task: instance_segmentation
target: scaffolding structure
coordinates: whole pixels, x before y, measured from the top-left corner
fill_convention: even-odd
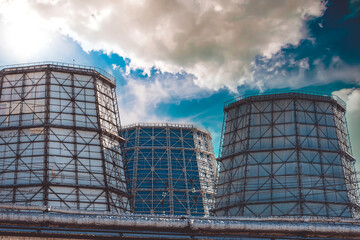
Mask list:
[[[91,67],[50,62],[36,63],[37,64],[6,66],[0,72],[0,203],[5,204],[28,205],[52,207],[64,209],[73,209],[93,211],[107,211],[124,213],[130,210],[122,157],[121,146],[122,139],[119,135],[120,127],[115,90],[115,83],[110,75],[102,74],[96,69]]]
[[[243,97],[225,104],[220,156],[218,160],[220,165],[219,183],[217,189],[216,206],[214,210],[217,216],[250,216],[254,217],[277,216],[317,216],[351,218],[359,216],[359,195],[354,166],[355,160],[352,155],[345,115],[345,105],[342,100],[331,96],[296,92],[289,92]]]
[[[192,125],[169,123],[139,123],[126,126],[123,129],[123,135],[126,140],[124,149],[126,158],[126,167],[129,180],[128,188],[132,195],[132,204],[135,213],[150,214],[191,215],[208,215],[210,209],[214,206],[216,174],[216,160],[213,151],[211,136],[209,132],[195,127]]]

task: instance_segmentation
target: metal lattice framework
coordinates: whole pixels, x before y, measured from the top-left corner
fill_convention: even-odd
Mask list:
[[[224,109],[225,116],[223,126],[221,155],[219,159],[221,165],[215,211],[217,216],[315,216],[338,217],[359,217],[358,190],[354,167],[355,160],[352,156],[345,118],[345,107],[343,102],[330,96],[325,96],[290,92],[286,93],[254,96],[239,99],[228,104]]]
[[[196,128],[192,125],[161,123],[157,124],[153,123],[140,123],[127,126],[123,129],[123,135],[126,139],[125,148],[127,172],[129,179],[129,190],[133,196],[132,202],[135,213],[154,214],[189,215],[208,215],[210,209],[214,206],[216,171],[216,160],[213,151],[211,136],[209,132]]]
[[[17,66],[7,66],[1,70],[0,75],[1,80],[0,85],[0,203],[47,206],[70,209],[76,209],[96,211],[111,211],[123,213],[130,210],[122,159],[121,144],[123,139],[119,137],[119,121],[115,91],[115,83],[94,69],[89,67],[79,66],[56,63],[43,63]]]

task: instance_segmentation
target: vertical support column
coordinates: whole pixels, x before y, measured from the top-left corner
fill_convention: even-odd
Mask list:
[[[1,78],[0,87],[0,101],[1,99],[1,98],[3,94],[3,89],[4,77],[4,73],[3,75],[2,71],[0,71],[0,80]]]
[[[129,191],[130,187],[130,186],[132,183],[130,182],[130,178],[128,178],[128,173],[129,169],[128,164],[129,159],[126,156],[126,152],[125,150],[127,146],[127,141],[124,141],[121,145],[122,150],[121,150],[123,155],[122,157],[124,169],[124,173],[126,181],[126,184],[125,182],[127,192],[131,194]],[[127,138],[129,134],[127,130],[124,131],[124,133],[122,129],[121,132],[121,136],[125,139]],[[132,203],[129,198],[128,204],[129,202],[130,207],[130,211],[131,213],[133,209],[132,204]],[[135,152],[135,149],[134,150]]]
[[[223,148],[224,137],[226,125],[227,118],[227,114],[224,108],[223,114],[224,114],[223,118],[223,122],[222,127],[220,139],[219,150],[219,158],[223,157],[222,156],[222,152]]]
[[[227,117],[228,112],[225,111],[225,109],[224,107],[223,114],[224,114],[223,119],[222,130],[220,139],[219,150],[219,154],[218,159],[216,159],[216,176],[217,178],[216,183],[220,183],[221,179],[220,178],[220,174],[222,162],[221,162],[217,160],[223,158],[222,157],[224,146],[224,139],[226,131]],[[224,188],[226,186],[222,185],[221,186],[216,184],[214,187],[215,194],[213,208],[214,208],[219,205],[219,202],[222,202],[224,198],[223,194],[221,197],[221,198],[216,197],[218,192],[218,187]]]
[[[298,120],[297,113],[297,103],[298,99],[299,98],[295,97],[292,99],[294,106],[293,104],[294,111],[295,131],[295,139],[296,145],[295,143],[295,148],[297,159],[297,165],[298,173],[297,171],[298,179],[298,190],[299,196],[298,205],[299,203],[300,216],[304,216],[303,205],[302,186],[302,173],[301,169],[300,152],[300,148],[301,148],[299,140]]]
[[[173,215],[174,213],[174,203],[173,196],[174,192],[173,186],[172,167],[171,149],[170,136],[170,128],[167,123],[166,126],[166,136],[167,140],[166,149],[168,158],[168,188],[169,196],[170,214]]]
[[[205,180],[204,177],[204,162],[202,157],[203,153],[201,150],[202,144],[201,146],[202,141],[198,139],[197,134],[197,132],[195,128],[194,128],[190,131],[192,131],[193,141],[194,139],[194,145],[195,147],[194,152],[196,156],[197,169],[199,180],[199,185],[200,189],[198,190],[194,187],[195,191],[194,192],[194,202],[196,199],[195,206],[197,209],[197,203],[199,196],[203,191],[203,185]],[[205,203],[205,199],[203,196],[203,203]],[[197,191],[200,191],[200,192],[197,196]],[[193,180],[193,186],[195,182]]]
[[[152,183],[151,192],[151,208],[150,213],[151,213],[155,212],[154,203],[154,193],[155,189],[154,182],[154,173],[155,169],[154,156],[154,152],[155,148],[154,144],[155,138],[154,140],[155,132],[154,127],[152,127],[151,130],[151,170],[150,168],[151,174],[151,185]]]
[[[275,101],[273,100],[270,101],[271,107],[271,141],[270,160],[270,201],[270,216],[272,216],[273,212],[274,201],[273,199],[274,187],[273,189],[274,172],[273,168],[274,160],[273,161],[274,155],[274,129],[275,125],[274,114],[274,105]],[[282,114],[285,114],[285,112],[283,108],[282,110]]]
[[[217,191],[216,187],[219,181],[219,172],[218,163],[214,155],[211,155],[209,161],[210,159],[210,165],[212,169],[213,175],[212,183],[211,196],[211,206],[209,210],[209,214],[211,214],[210,210],[214,209],[216,204],[215,200],[217,192]],[[212,139],[209,134],[207,137],[208,144],[212,145]],[[214,151],[213,146],[210,152],[214,154]]]
[[[22,129],[20,128],[18,128],[17,132],[17,136],[16,155],[15,165],[14,178],[14,183],[13,190],[12,203],[15,204],[16,202],[16,194],[18,186],[17,187],[18,174],[19,170],[18,169],[19,162],[21,158],[21,153],[20,155],[21,148],[20,150],[21,141],[21,137]],[[20,79],[18,80],[21,81],[22,81],[21,94],[20,106],[19,117],[19,125],[17,126],[22,126],[22,125],[23,105],[25,100],[24,97],[24,90],[26,74],[24,73]]]
[[[0,80],[1,78],[0,83],[0,101],[1,101],[3,93],[3,89],[4,77],[4,73],[3,75],[2,71],[0,71]],[[3,104],[2,102],[1,105]],[[9,117],[8,115],[7,118]],[[6,115],[5,113],[4,115]]]
[[[345,112],[342,113],[342,114],[345,131],[346,137],[346,144],[348,151],[351,155],[353,155],[351,142],[350,140],[350,136],[349,134],[347,121]]]
[[[120,136],[122,137],[122,127],[120,118],[120,114],[119,110],[118,101],[116,95],[116,89],[115,87],[111,87],[112,91],[112,98],[114,106],[115,116],[116,119],[115,119],[117,126],[118,131]]]
[[[140,139],[139,141],[140,135],[140,128],[138,125],[135,129],[135,140],[134,155],[133,162],[134,160],[133,167],[133,175],[132,186],[132,190],[131,192],[133,196],[132,202],[134,213],[138,203],[136,198],[138,193],[138,184],[137,186],[138,181],[137,179],[138,173],[139,155],[139,149]]]
[[[99,92],[97,85],[97,79],[95,75],[93,75],[94,86],[95,96],[95,100],[97,115],[98,127],[98,131],[100,144],[100,148],[102,160],[102,167],[104,183],[105,189],[104,190],[106,198],[107,210],[107,211],[111,211],[110,204],[110,197],[108,183],[108,179],[106,169],[106,162],[105,158],[103,142],[104,142],[103,137],[101,121],[101,115],[99,103],[98,99],[99,99],[101,94]]]
[[[325,203],[326,216],[329,217],[329,206],[327,198],[326,191],[325,173],[323,164],[323,155],[321,143],[320,139],[319,122],[317,110],[316,101],[314,100],[313,99],[312,103],[314,107],[314,114],[316,133],[318,145],[318,151],[320,163],[321,175],[320,175],[322,182],[323,188],[322,188],[324,196]]]
[[[247,104],[248,114],[248,121],[246,143],[246,148],[244,152],[245,156],[246,155],[245,159],[244,174],[244,185],[241,200],[241,216],[244,216],[245,214],[245,205],[247,204],[244,204],[246,195],[247,183],[247,174],[248,168],[247,170],[248,164],[249,155],[250,145],[250,129],[251,125],[252,109],[252,104],[250,99],[249,99],[246,104]],[[238,110],[240,107],[241,106],[237,106]],[[237,112],[236,116],[239,117]],[[235,143],[234,146],[235,148]]]
[[[199,131],[197,131],[194,127],[194,130],[198,139],[199,139],[200,143],[198,150],[201,154],[200,155],[200,159],[201,163],[199,171],[200,172],[202,173],[202,178],[199,178],[199,182],[200,186],[199,193],[196,197],[195,205],[196,204],[197,206],[199,199],[202,199],[203,211],[204,215],[205,214],[208,208],[208,200],[206,196],[207,195],[208,187],[209,183],[207,182],[209,181],[207,171],[208,173],[208,167],[207,163],[208,153],[206,147],[206,141],[203,133]]]
[[[181,149],[182,147],[181,153],[182,151],[183,168],[182,170],[184,175],[185,187],[186,190],[185,190],[187,205],[187,214],[191,215],[191,205],[190,200],[189,193],[191,190],[191,189],[189,190],[188,184],[187,173],[186,162],[184,148],[184,137],[183,130],[184,129],[180,128],[181,144]],[[195,128],[190,131],[194,131],[193,137],[195,134]],[[194,193],[194,197],[195,195],[197,193]]]
[[[44,206],[48,206],[49,183],[49,145],[50,123],[50,89],[51,91],[50,86],[51,70],[50,65],[48,65],[45,71],[45,106],[44,127],[44,161],[43,182],[43,192]]]
[[[227,150],[228,152],[227,156],[229,161],[228,165],[230,166],[230,169],[227,169],[229,172],[223,175],[224,177],[223,181],[228,180],[226,181],[230,183],[231,179],[225,179],[228,178],[232,178],[232,173],[233,169],[232,169],[234,158],[235,148],[236,142],[237,126],[234,122],[238,123],[238,112],[237,110],[238,106],[235,106],[233,116],[231,116],[231,109],[228,109],[226,113],[226,120],[224,130],[224,137],[225,139],[226,127],[228,127],[228,131],[229,137]],[[223,189],[224,187],[222,199],[225,199],[225,203],[222,204],[226,206],[225,212],[228,212],[229,209],[228,206],[232,205],[231,201],[231,186],[223,184]],[[221,164],[223,164],[223,158]]]
[[[227,115],[230,115],[230,120],[228,116],[226,117],[228,122],[225,124],[229,124],[229,135],[230,133],[229,139],[229,143],[227,144],[231,145],[228,148],[229,161],[229,165],[231,166],[229,171],[228,176],[230,175],[230,178],[232,178],[233,170],[233,165],[235,151],[236,139],[237,132],[239,123],[238,119],[239,117],[238,112],[239,114],[239,106],[235,106],[233,116],[231,116],[231,109],[228,110]],[[227,195],[227,202],[226,206],[231,206],[232,205],[231,198],[231,190],[232,182],[227,188],[227,192],[223,194]],[[230,183],[233,179],[227,179]],[[229,211],[229,208],[227,207],[225,211]],[[242,205],[241,204],[240,209],[241,210],[242,209]]]
[[[76,132],[76,109],[75,98],[76,100],[75,91],[75,85],[74,81],[75,81],[73,72],[72,74],[71,72],[71,98],[72,112],[73,124],[72,129],[73,141],[74,147],[73,158],[75,169],[75,181],[76,185],[75,189],[76,201],[77,209],[80,209],[79,184],[79,180],[78,182],[79,177],[78,166],[77,145]]]

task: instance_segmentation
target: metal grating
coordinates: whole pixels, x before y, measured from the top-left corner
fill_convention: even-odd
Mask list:
[[[329,96],[294,93],[286,93],[247,97],[226,105],[224,109],[225,116],[221,156],[219,160],[221,164],[215,212],[218,216],[322,216],[330,217],[358,217],[359,212],[358,191],[354,167],[355,160],[351,155],[350,145],[344,116],[345,108],[339,101]]]
[[[210,134],[206,131],[195,128],[191,125],[175,124],[166,123],[162,124],[143,123],[126,126],[123,130],[123,135],[126,139],[125,146],[127,172],[129,179],[129,190],[133,196],[132,202],[135,213],[150,214],[195,215],[208,215],[210,210],[214,204],[216,172],[216,160],[213,151],[212,143]]]
[[[10,204],[21,204],[96,211],[112,211],[122,213],[129,211],[128,198],[120,145],[123,139],[118,136],[120,128],[117,122],[118,116],[116,105],[115,84],[94,69],[67,66],[59,64],[34,64],[4,68],[0,72],[1,83],[0,91],[0,202]]]

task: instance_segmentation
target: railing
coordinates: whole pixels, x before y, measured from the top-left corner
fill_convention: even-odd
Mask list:
[[[263,96],[280,94],[284,94],[288,93],[289,94],[294,93],[311,95],[320,96],[329,97],[333,99],[337,102],[343,107],[346,108],[346,103],[339,97],[338,96],[322,92],[311,91],[295,90],[280,90],[276,91],[269,92],[263,93],[261,93],[247,94],[236,97],[235,98],[225,102],[224,105],[224,107],[228,107],[229,105],[233,103],[249,97],[259,96]]]
[[[342,106],[345,108],[346,108],[346,104],[344,100],[343,100],[339,97],[336,95],[332,95],[332,98],[336,101]]]
[[[129,124],[122,127],[123,130],[128,128],[137,127],[170,127],[187,128],[194,128],[202,131],[207,133],[211,133],[206,129],[202,128],[196,126],[192,124],[173,123],[151,123],[141,122],[139,123]]]
[[[97,72],[106,77],[110,80],[115,83],[116,81],[115,77],[109,73],[104,70],[100,68],[91,66],[75,64],[65,63],[50,61],[44,61],[42,62],[26,63],[22,64],[6,65],[0,66],[0,70],[8,69],[13,68],[30,67],[46,65],[52,65],[61,67],[72,68],[76,68],[80,69],[97,71]]]
[[[286,239],[359,239],[360,231],[360,221],[356,219],[295,216],[283,217],[252,217],[202,217],[180,216],[132,215],[111,214],[106,212],[94,214],[83,212],[75,212],[57,211],[53,209],[41,209],[37,212],[30,208],[27,213],[22,206],[19,210],[11,206],[1,211],[0,218],[1,223],[0,234],[10,236],[10,239],[15,239],[19,236],[23,236],[36,239],[44,237],[57,238],[67,236],[72,239],[112,239],[116,238],[133,239],[154,239],[154,236],[164,239],[241,239],[247,238]]]

